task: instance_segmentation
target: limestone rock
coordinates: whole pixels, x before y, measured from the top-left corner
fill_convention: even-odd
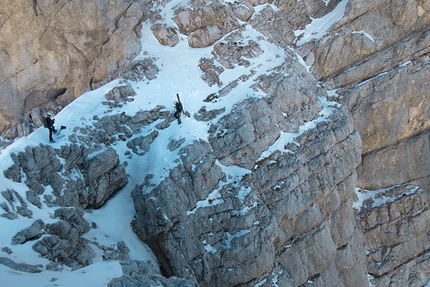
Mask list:
[[[42,236],[45,232],[45,224],[42,220],[38,219],[29,227],[17,233],[12,239],[12,243],[13,245],[22,244],[30,240],[34,240],[37,239]]]
[[[31,203],[39,208],[41,208],[41,204],[40,199],[38,195],[35,191],[31,190],[30,190],[26,192],[26,199]]]
[[[429,177],[428,167],[430,163],[430,130],[429,130],[404,141],[393,145],[381,150],[375,151],[364,156],[361,164],[358,169],[360,176],[359,185],[364,188],[375,189],[390,186],[423,178]],[[381,166],[385,167],[381,171]]]
[[[3,136],[14,138],[26,135],[32,131],[43,111],[57,112],[84,92],[90,89],[90,83],[102,80],[128,64],[140,52],[139,33],[139,25],[152,4],[147,1],[137,1],[131,2],[119,0],[100,3],[84,0],[66,3],[45,0],[33,1],[20,0],[13,2],[3,3],[1,10],[2,19],[0,23],[1,28],[0,37],[2,41],[0,45],[0,91],[3,109],[0,115],[0,130]]]
[[[111,108],[118,107],[122,107],[124,103],[130,102],[133,101],[133,98],[136,94],[132,87],[131,87],[129,83],[128,85],[119,87],[116,87],[111,90],[106,95],[106,99],[110,102],[104,102],[102,103],[111,107]]]
[[[102,206],[109,197],[126,185],[128,181],[124,166],[119,164],[119,158],[115,150],[111,149],[107,149],[107,150],[89,159],[84,163],[85,177],[85,182],[89,189],[80,194],[80,201],[85,207],[98,208]]]
[[[2,216],[7,218],[10,219],[17,219],[17,215],[13,212],[15,212],[20,215],[25,217],[32,218],[33,212],[29,209],[28,208],[27,203],[23,198],[17,191],[8,189],[6,191],[2,191],[1,193],[3,197],[7,200],[11,207],[11,209],[9,209],[8,205],[5,203],[3,203],[3,209],[7,212],[6,214],[2,214]]]
[[[166,278],[160,275],[159,271],[147,262],[139,261],[133,261],[130,260],[121,262],[124,274],[122,277],[114,279],[107,285],[110,287],[128,287],[151,286],[160,285],[167,286],[190,287],[195,287],[199,286],[190,280],[174,277]]]
[[[90,230],[90,225],[83,217],[84,212],[83,209],[77,208],[60,208],[55,211],[54,216],[60,219],[60,220],[54,223],[46,225],[46,231],[50,236],[45,237],[34,244],[32,249],[48,259],[55,262],[60,262],[74,268],[80,268],[92,263],[92,258],[95,257],[95,253],[90,247],[87,240],[81,236]]]
[[[68,259],[70,250],[69,246],[69,242],[66,240],[62,240],[57,236],[48,236],[37,242],[33,246],[33,250],[39,253],[43,256],[52,261],[64,261]]]
[[[337,100],[348,106],[354,119],[354,124],[363,139],[363,163],[359,170],[359,185],[364,188],[373,189],[382,188],[413,181],[419,178],[428,178],[429,174],[423,166],[428,165],[426,137],[429,128],[428,123],[429,108],[428,101],[428,66],[424,64],[428,59],[430,13],[416,8],[421,6],[421,1],[397,2],[381,0],[370,3],[363,3],[359,1],[350,1],[346,15],[325,39],[302,48],[304,56],[312,66],[312,71],[332,89],[338,89]],[[377,28],[373,23],[378,22]]]
[[[40,194],[44,193],[44,186],[50,184],[56,197],[55,201],[62,206],[77,206],[98,208],[102,206],[107,199],[127,184],[128,180],[126,174],[124,166],[119,163],[119,157],[113,149],[110,149],[91,157],[87,156],[94,151],[94,147],[86,149],[82,146],[72,145],[64,148],[60,151],[58,151],[58,155],[66,159],[66,164],[63,166],[57,156],[57,152],[50,146],[42,144],[33,148],[27,147],[25,153],[21,152],[17,155],[11,155],[15,163],[5,171],[5,176],[15,180],[20,180],[21,176],[19,172],[23,171],[28,179],[26,183]],[[68,178],[69,173],[75,169],[83,169],[80,172],[85,174],[85,183],[80,179]],[[33,213],[25,206],[16,206],[16,212],[24,216],[31,217]],[[34,203],[38,203],[36,194],[32,193],[34,196]],[[23,198],[19,201],[24,202]],[[14,201],[13,197],[10,200]]]
[[[229,7],[218,2],[211,2],[207,4],[202,1],[195,1],[192,8],[184,9],[179,9],[175,11],[176,16],[175,16],[174,20],[178,27],[181,33],[188,36],[188,42],[190,46],[196,48],[209,46],[219,39],[239,26],[234,13]]]
[[[40,144],[40,145],[33,148],[29,147],[26,148],[25,152],[21,152],[17,155],[13,156],[14,161],[14,165],[7,170],[5,176],[15,180],[15,181],[20,179],[20,175],[8,175],[8,171],[12,170],[17,171],[15,165],[21,168],[28,178],[33,178],[38,181],[45,185],[50,182],[50,175],[60,170],[61,168],[61,164],[57,157],[55,152],[52,146]]]
[[[135,204],[136,216],[133,222],[133,228],[137,235],[152,248],[165,274],[195,280],[201,286],[213,286],[249,284],[254,286],[263,280],[271,282],[277,278],[288,286],[299,286],[311,280],[318,282],[336,282],[341,286],[362,286],[367,283],[366,262],[361,233],[356,225],[352,208],[352,198],[357,179],[355,168],[360,164],[361,142],[358,133],[354,131],[350,116],[345,107],[335,109],[329,121],[323,121],[295,138],[295,144],[285,142],[282,149],[272,153],[264,152],[284,134],[295,133],[299,127],[318,118],[322,107],[316,95],[322,92],[298,63],[287,59],[285,63],[273,71],[271,75],[259,77],[254,87],[270,95],[263,99],[251,98],[235,105],[230,113],[222,116],[209,130],[209,141],[200,140],[179,149],[181,156],[180,162],[160,184],[153,184],[151,180],[155,175],[148,175],[144,184],[136,187],[132,194]],[[217,95],[229,96],[221,91]]]
[[[177,33],[173,27],[169,27],[168,28],[166,24],[155,24],[150,28],[153,32],[155,37],[156,37],[160,44],[172,47],[179,43],[179,38],[177,34]]]
[[[9,267],[10,268],[18,271],[32,273],[39,273],[43,270],[41,265],[34,265],[23,263],[17,263],[12,260],[9,258],[4,257],[0,257],[0,264],[2,264]]]
[[[254,12],[254,8],[253,7],[250,3],[246,2],[242,4],[243,3],[235,3],[237,2],[233,3],[234,6],[233,11],[236,16],[242,21],[246,21],[252,16]]]
[[[358,222],[363,227],[367,252],[367,269],[375,276],[371,281],[377,286],[421,286],[427,283],[420,278],[427,277],[422,258],[427,258],[427,240],[423,238],[425,232],[421,226],[421,221],[428,216],[420,207],[427,199],[422,195],[428,193],[430,176],[428,167],[429,161],[429,145],[428,141],[429,125],[429,99],[428,65],[430,10],[423,7],[423,1],[399,1],[383,0],[367,2],[353,0],[347,3],[345,15],[322,39],[316,39],[298,48],[306,63],[311,66],[312,73],[330,90],[337,90],[331,98],[343,104],[350,110],[354,125],[362,138],[363,146],[362,162],[359,167],[357,183],[359,187],[370,190],[387,189],[386,195],[393,201],[378,207],[369,207],[361,211]],[[415,184],[421,188],[413,195],[400,196],[397,192],[410,184]],[[408,273],[405,266],[414,266],[416,271]],[[408,211],[416,210],[413,217]]]
[[[28,2],[21,0],[4,4],[0,16],[0,89],[4,109],[0,114],[0,130],[4,136],[12,138],[26,134],[41,124],[40,117],[47,109],[55,113],[83,92],[120,76],[131,81],[156,79],[158,72],[155,59],[145,58],[129,63],[139,52],[139,23],[149,17],[153,23],[152,31],[161,44],[175,46],[185,34],[191,47],[205,47],[215,44],[212,53],[199,61],[203,80],[210,86],[224,87],[204,99],[209,103],[228,96],[239,85],[256,74],[252,70],[225,84],[221,80],[221,74],[238,66],[248,67],[254,56],[265,52],[257,43],[242,37],[243,20],[285,51],[278,56],[286,59],[284,64],[254,80],[252,88],[268,96],[248,99],[234,106],[227,115],[224,109],[206,111],[205,106],[193,116],[198,121],[218,120],[210,128],[207,140],[195,141],[185,146],[183,139],[169,141],[168,149],[181,155],[167,178],[158,183],[154,174],[141,175],[144,182],[132,192],[137,215],[132,225],[139,237],[153,248],[168,279],[160,277],[152,267],[142,262],[123,262],[124,276],[111,282],[111,286],[158,284],[185,286],[261,285],[265,282],[281,282],[286,286],[364,286],[368,284],[366,273],[373,275],[372,282],[378,286],[423,286],[429,276],[427,227],[429,179],[429,128],[428,81],[430,5],[424,0],[403,1],[385,0],[369,1],[349,0],[344,17],[321,38],[302,45],[296,34],[314,19],[326,15],[341,1],[295,1],[249,0],[227,2],[194,0],[186,7],[177,6],[173,20],[178,27],[164,25],[156,5],[166,5],[170,1],[111,1],[104,3],[82,0],[64,5],[48,0]],[[69,146],[56,150],[48,146],[28,147],[24,152],[10,155],[14,163],[3,174],[15,182],[24,181],[30,191],[25,197],[37,207],[42,197],[47,205],[75,206],[97,208],[127,182],[124,165],[109,146],[119,141],[127,142],[127,158],[142,156],[151,149],[151,144],[173,120],[172,114],[161,106],[149,111],[141,111],[132,116],[121,114],[94,118],[94,126],[76,127]],[[82,209],[57,211],[58,222],[44,226],[49,234],[33,246],[43,256],[75,268],[90,264],[93,253],[82,236],[90,227],[82,218]],[[355,215],[352,209],[355,187],[374,189],[396,185],[382,194],[393,199],[380,206],[373,206],[369,200]],[[33,216],[22,196],[17,191],[2,190],[4,217]],[[132,86],[124,86],[107,93],[105,103],[114,109],[133,99]],[[341,103],[342,107],[335,105],[329,120],[317,121],[323,108],[318,98],[325,95],[329,89],[330,99]],[[18,245],[42,234],[42,228],[31,228],[14,238]],[[104,248],[107,259],[129,260],[122,246],[123,253]],[[161,120],[148,135],[133,136],[157,120]],[[301,134],[302,126],[314,124],[313,128]],[[43,194],[47,185],[52,186],[53,194]],[[295,52],[299,53],[307,65],[306,69],[295,60],[303,60]],[[279,144],[276,153],[269,149],[275,143]],[[74,173],[84,174],[83,178],[71,178]],[[89,17],[96,11],[101,17]],[[357,216],[360,229],[353,219]],[[294,137],[293,143],[284,137]]]
[[[428,219],[429,213],[427,209],[428,203],[428,194],[418,187],[411,185],[401,185],[378,193],[375,197],[367,199],[359,208],[358,213],[360,218],[359,222],[364,231],[365,243],[367,251],[367,264],[370,274],[376,277],[371,281],[378,286],[387,286],[391,285],[400,286],[419,286],[425,283],[421,278],[428,277],[429,273],[423,260],[428,257],[428,250],[430,243],[428,238],[429,226],[425,223]],[[408,273],[408,277],[400,271],[406,271],[407,266],[414,266],[414,271]],[[386,198],[383,204],[377,204],[382,198]]]

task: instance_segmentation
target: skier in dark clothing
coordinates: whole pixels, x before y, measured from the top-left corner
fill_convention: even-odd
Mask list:
[[[181,120],[180,118],[183,111],[183,107],[178,94],[177,93],[177,97],[178,101],[175,101],[175,111],[174,115],[175,119],[179,120],[178,121],[178,124],[181,124]]]
[[[52,135],[53,131],[55,133],[57,132],[54,126],[55,120],[56,119],[52,119],[50,114],[47,114],[46,118],[45,118],[47,126],[47,127],[49,130],[49,139],[50,143],[56,142],[53,139]]]
[[[54,133],[58,135],[59,134],[61,130],[66,129],[66,126],[61,125],[60,130],[56,130],[54,126],[55,120],[56,119],[52,119],[50,114],[46,114],[48,115],[44,118],[45,122],[44,123],[45,127],[49,129],[49,139],[50,143],[54,143],[55,142],[53,139],[52,134]]]

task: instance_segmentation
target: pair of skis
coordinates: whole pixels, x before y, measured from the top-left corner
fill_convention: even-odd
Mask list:
[[[179,94],[176,94],[178,102],[179,103],[180,103],[182,108],[182,112],[185,116],[190,117],[190,114],[187,112],[186,112],[182,103],[180,100]]]

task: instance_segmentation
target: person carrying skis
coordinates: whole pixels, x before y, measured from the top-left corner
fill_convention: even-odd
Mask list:
[[[56,119],[52,119],[50,114],[46,114],[48,115],[45,117],[46,122],[46,126],[49,130],[49,142],[51,143],[55,142],[52,137],[52,133],[54,132],[55,133],[57,132],[54,126],[55,120]]]
[[[181,124],[181,120],[180,118],[183,111],[183,107],[179,97],[179,94],[177,94],[177,99],[179,100],[174,102],[175,106],[175,111],[174,115],[175,119],[179,120],[178,121],[178,124]]]
[[[48,113],[46,117],[44,119],[45,122],[44,123],[45,127],[49,129],[49,141],[50,143],[54,143],[55,142],[53,139],[52,134],[54,133],[58,135],[59,134],[61,130],[66,129],[66,126],[62,126],[61,125],[60,130],[56,130],[54,126],[55,120],[56,119],[52,119],[50,114]]]

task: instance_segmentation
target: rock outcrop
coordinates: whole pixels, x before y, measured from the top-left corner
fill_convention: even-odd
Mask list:
[[[128,181],[124,165],[120,162],[117,154],[112,148],[96,153],[101,147],[93,146],[87,149],[83,146],[73,145],[63,146],[61,150],[56,150],[51,146],[41,144],[33,148],[27,147],[26,151],[10,155],[15,163],[4,172],[5,177],[17,182],[24,182],[31,191],[31,201],[37,206],[41,195],[50,205],[67,206],[79,206],[85,208],[99,208],[116,192],[126,185]],[[76,172],[83,174],[83,178],[77,178],[72,175]],[[1,194],[12,195],[10,191]],[[17,206],[17,213],[23,209]],[[61,158],[67,162],[63,166]],[[52,187],[52,193],[48,192]]]
[[[427,1],[376,1],[365,3],[353,0],[348,2],[345,15],[340,22],[335,25],[326,37],[300,47],[301,52],[313,73],[328,89],[337,91],[332,98],[346,106],[350,110],[354,125],[363,141],[362,161],[358,169],[358,187],[373,190],[407,184],[412,184],[420,187],[414,196],[407,196],[410,206],[422,206],[430,190],[430,150],[429,146],[430,114],[429,49],[430,7]],[[424,211],[413,211],[406,207],[402,198],[387,206],[376,208],[370,214],[380,213],[378,223],[367,224],[369,210],[361,214],[364,233],[366,241],[369,272],[375,276],[373,281],[378,286],[421,286],[425,283],[421,274],[423,258],[428,257],[428,249],[421,237],[427,232],[418,222],[424,221],[427,215]],[[390,208],[404,209],[404,216],[391,215]],[[407,266],[416,266],[417,273],[403,273]],[[402,236],[404,228],[413,228],[417,228],[407,236]],[[392,241],[392,234],[397,234],[397,238]],[[396,251],[403,246],[409,246],[401,251]]]
[[[88,246],[88,241],[81,236],[90,231],[90,224],[83,218],[84,212],[82,208],[60,208],[55,211],[54,216],[60,220],[50,224],[45,224],[41,219],[35,220],[31,226],[17,233],[12,239],[12,245],[23,244],[29,241],[37,241],[33,246],[33,250],[45,257],[53,262],[46,268],[54,270],[58,265],[63,264],[77,269],[88,265],[92,263],[91,259],[95,256],[94,251]],[[2,261],[2,263],[14,269],[26,272],[42,272],[41,267],[33,266],[26,264],[15,264],[10,260]],[[44,234],[45,236],[38,241]]]
[[[208,141],[201,140],[179,149],[181,161],[160,184],[154,186],[149,175],[147,183],[136,188],[133,193],[137,213],[133,225],[137,235],[153,249],[166,275],[174,275],[194,280],[201,286],[243,285],[250,286],[277,280],[286,286],[299,286],[311,280],[320,284],[354,286],[363,286],[367,284],[363,237],[355,222],[352,206],[356,176],[355,168],[360,164],[361,140],[353,129],[347,110],[333,107],[333,113],[326,121],[320,113],[323,108],[318,97],[324,92],[293,57],[289,57],[283,65],[279,67],[269,76],[260,77],[255,88],[269,95],[261,99],[251,98],[236,105],[231,112],[210,128]],[[306,132],[298,132],[306,123],[315,127]],[[270,152],[271,145],[282,146],[278,152]],[[295,138],[295,143],[289,142],[288,137]]]
[[[81,237],[90,230],[90,224],[83,218],[84,212],[82,208],[61,208],[56,210],[54,214],[55,218],[59,218],[59,221],[51,224],[46,224],[44,231],[46,230],[47,235],[33,245],[32,249],[53,262],[47,269],[54,269],[60,264],[64,264],[75,269],[81,268],[92,263],[92,259],[95,257],[95,253],[88,243],[88,239]]]
[[[138,286],[164,286],[187,287],[196,287],[197,285],[190,281],[182,278],[172,277],[167,278],[161,275],[159,271],[149,264],[147,262],[126,260],[122,262],[122,266],[124,271],[124,275],[122,277],[114,279],[108,284],[108,287]]]
[[[428,235],[430,231],[427,222],[430,215],[428,208],[429,196],[428,192],[423,192],[420,187],[407,184],[397,186],[393,188],[381,190],[372,197],[364,197],[357,206],[359,222],[364,234],[367,253],[367,264],[369,272],[373,277],[372,282],[377,286],[425,286],[430,275],[429,268],[429,253],[430,243]],[[359,195],[365,191],[357,190]],[[413,259],[410,258],[413,253]]]
[[[323,40],[309,44],[302,50],[308,50],[306,56],[314,74],[331,89],[337,89],[337,100],[348,107],[354,119],[354,124],[363,139],[363,160],[359,170],[359,186],[368,189],[374,189],[391,186],[429,177],[428,169],[422,168],[429,165],[428,132],[430,127],[429,81],[429,40],[430,14],[428,4],[423,1],[394,2],[382,0],[362,5],[359,1],[349,1],[346,15]],[[374,25],[377,18],[378,25]],[[341,62],[338,55],[342,55]]]
[[[126,141],[130,150],[127,154],[131,160],[133,153],[140,155],[152,141],[148,141],[143,147],[138,137],[130,139],[137,134],[141,134],[142,128],[164,118],[164,121],[156,125],[161,129],[166,128],[173,120],[173,115],[162,107],[158,107],[154,110],[138,112],[133,118],[122,113],[110,115],[102,118],[95,118],[92,126],[76,127],[74,132],[70,135],[68,143],[55,150],[51,145],[28,146],[25,151],[11,154],[12,165],[4,171],[5,177],[16,183],[23,183],[30,189],[25,199],[16,191],[9,189],[1,192],[4,201],[0,205],[5,212],[2,216],[14,221],[19,215],[33,219],[31,209],[27,208],[29,203],[40,209],[46,205],[51,207],[64,206],[55,210],[48,224],[37,218],[31,225],[15,234],[10,243],[14,245],[32,244],[32,249],[51,262],[47,266],[17,263],[6,257],[0,257],[0,263],[18,271],[33,273],[45,270],[60,271],[66,266],[77,269],[90,265],[98,252],[103,260],[116,260],[121,262],[125,275],[111,281],[110,286],[141,286],[141,284],[166,284],[170,286],[198,286],[193,282],[183,278],[172,277],[168,278],[164,277],[157,266],[153,266],[150,262],[137,261],[130,259],[130,249],[122,242],[118,242],[117,247],[105,246],[84,235],[97,226],[84,220],[84,208],[89,211],[103,206],[109,198],[129,182],[125,172],[126,162],[120,163],[118,153],[108,145]],[[125,103],[132,102],[136,94],[130,85],[115,88],[106,94],[106,100],[102,104],[110,108],[121,108]],[[11,249],[4,247],[3,252],[13,253]]]

